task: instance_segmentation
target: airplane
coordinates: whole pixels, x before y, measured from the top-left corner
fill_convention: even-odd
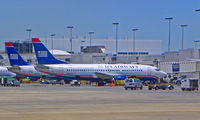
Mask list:
[[[151,66],[134,64],[70,64],[66,62],[61,61],[55,58],[38,38],[32,38],[32,41],[34,48],[37,60],[38,60],[38,65],[35,66],[36,70],[48,74],[61,77],[70,79],[85,80],[95,81],[100,80],[108,80],[119,79],[127,77],[135,77],[140,79],[141,80],[145,80],[156,81],[166,76],[166,73],[155,67]]]
[[[16,74],[12,72],[8,71],[9,66],[0,66],[0,79],[1,83],[0,84],[3,84],[4,79],[5,80],[10,80],[8,79],[12,80],[16,78]]]
[[[39,72],[36,70],[35,70],[34,66],[27,63],[21,56],[10,42],[5,42],[5,44],[9,60],[10,64],[13,67],[8,68],[8,70],[12,72],[17,74],[18,77],[24,78],[28,77],[30,80],[35,81],[41,78],[53,77],[51,75]]]

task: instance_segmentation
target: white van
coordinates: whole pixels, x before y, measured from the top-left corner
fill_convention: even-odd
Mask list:
[[[131,90],[134,90],[132,89],[137,90],[135,89],[140,88],[142,91],[143,87],[143,86],[140,80],[135,78],[131,79],[126,79],[125,82],[125,86],[124,87],[126,91],[128,88],[131,88]]]

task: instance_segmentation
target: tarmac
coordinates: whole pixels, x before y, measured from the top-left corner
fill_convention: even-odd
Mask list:
[[[12,119],[21,120],[76,120],[200,120],[200,92],[184,92],[178,87],[175,88],[175,90],[162,90],[154,91],[156,90],[149,91],[145,86],[143,90],[126,90],[122,87],[113,87],[105,86],[101,87],[89,86],[72,87],[68,85],[46,85],[32,84],[30,85],[24,84],[19,87],[0,87],[0,120],[14,120]]]

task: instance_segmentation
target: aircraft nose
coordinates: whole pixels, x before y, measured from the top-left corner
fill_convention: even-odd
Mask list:
[[[160,71],[160,77],[162,78],[168,75],[167,74],[167,73],[163,71]]]

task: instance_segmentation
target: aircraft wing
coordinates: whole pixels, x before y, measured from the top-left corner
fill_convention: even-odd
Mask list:
[[[21,69],[18,65],[14,65],[14,66],[8,68],[9,71],[14,72],[22,70]]]
[[[41,71],[45,70],[45,71],[49,69],[49,67],[47,66],[41,65],[39,64],[35,66],[35,68],[37,71]]]
[[[101,72],[96,72],[95,74],[98,78],[105,79],[113,79],[114,76],[119,75],[121,74],[115,74],[109,73],[103,72],[105,73]]]

